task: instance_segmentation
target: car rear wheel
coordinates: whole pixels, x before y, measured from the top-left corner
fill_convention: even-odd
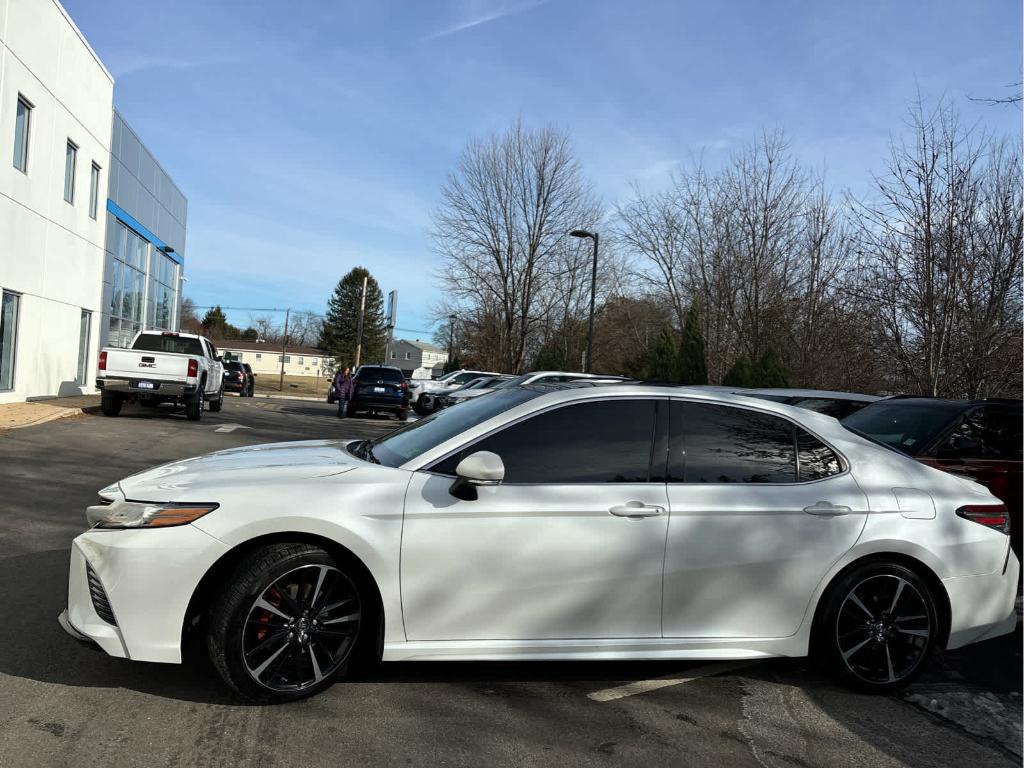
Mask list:
[[[902,689],[921,674],[935,649],[940,632],[939,616],[936,599],[930,587],[922,577],[905,566],[888,562],[872,562],[856,568],[840,578],[829,590],[816,634],[817,653],[839,678],[850,687],[869,693],[890,693]]]
[[[224,399],[224,390],[222,386],[216,398],[210,400],[209,408],[211,412],[217,412],[221,411]]]
[[[228,685],[245,700],[258,703],[300,699],[321,691],[347,671],[362,627],[363,604],[355,583],[325,550],[311,544],[273,544],[258,548],[241,561],[211,609],[211,623],[206,643],[213,663]]]
[[[189,421],[198,421],[201,419],[205,403],[205,399],[201,387],[194,396],[186,402],[186,416]]]
[[[113,417],[119,415],[123,403],[123,399],[121,395],[117,393],[104,391],[101,396],[101,411],[103,415]]]

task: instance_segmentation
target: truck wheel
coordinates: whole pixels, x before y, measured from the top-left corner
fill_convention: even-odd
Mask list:
[[[188,420],[193,421],[200,421],[204,408],[205,399],[201,388],[186,404],[186,415]]]
[[[113,392],[103,392],[101,396],[101,411],[103,415],[112,417],[117,416],[120,412],[123,402],[121,395]]]
[[[222,386],[219,392],[215,399],[211,399],[209,404],[209,408],[211,412],[217,412],[221,411],[224,399],[224,391]]]

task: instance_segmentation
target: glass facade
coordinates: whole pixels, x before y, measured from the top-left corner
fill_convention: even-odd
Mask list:
[[[112,286],[109,310],[110,318],[108,341],[109,346],[127,347],[136,333],[142,329],[173,330],[178,278],[178,265],[166,255],[156,250],[145,240],[118,220],[114,220]]]
[[[79,353],[78,357],[77,378],[77,383],[82,384],[86,383],[88,371],[91,317],[92,313],[84,309],[81,311],[80,326]]]
[[[27,172],[28,149],[32,107],[24,98],[19,95],[17,103],[15,126],[15,136],[13,162],[14,167],[23,172]]]

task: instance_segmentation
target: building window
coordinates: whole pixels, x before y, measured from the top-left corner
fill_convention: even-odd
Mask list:
[[[27,166],[32,106],[29,101],[19,94],[17,101],[13,163],[14,167],[23,172],[27,172]]]
[[[20,294],[7,292],[0,292],[0,391],[14,389],[14,371]]]
[[[108,248],[114,255],[112,280],[108,342],[110,346],[126,347],[137,332],[143,328],[143,323],[148,314],[144,312],[146,276],[149,271],[149,243],[117,220],[112,230],[108,230]],[[161,325],[156,327],[170,330],[167,326]],[[149,314],[151,321],[156,319],[154,315]],[[150,301],[155,302],[151,292]]]
[[[261,353],[257,353],[259,352],[255,353],[255,359],[257,360],[261,360]]]
[[[318,358],[315,357],[311,359],[311,364],[314,368],[318,366]]]
[[[391,359],[396,359],[397,355],[397,354],[393,349],[390,354]]]
[[[75,187],[75,176],[77,160],[77,154],[78,148],[72,141],[68,140],[66,147],[65,176],[64,189],[64,200],[71,204],[74,204]]]
[[[93,162],[91,165],[90,190],[89,209],[89,216],[94,219],[97,219],[99,191],[100,175],[100,166]]]
[[[304,365],[304,357],[300,355],[297,359],[297,364],[301,366],[302,365]]]
[[[411,358],[411,354],[410,352],[406,352],[405,354],[405,358],[406,360],[410,360]]]
[[[291,364],[291,355],[278,355],[278,362],[282,363]]]
[[[175,303],[178,265],[165,254],[154,248],[150,259],[149,280],[148,309],[148,326],[160,330],[173,330],[173,311]]]
[[[79,348],[77,376],[76,380],[78,384],[82,385],[86,384],[88,372],[87,368],[89,356],[91,317],[91,312],[83,309],[81,312],[80,323]]]

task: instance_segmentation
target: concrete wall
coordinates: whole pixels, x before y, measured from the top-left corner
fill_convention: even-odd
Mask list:
[[[104,270],[105,202],[110,160],[113,80],[61,6],[52,0],[0,0],[0,289],[20,294],[13,390],[0,392],[0,402],[91,391],[100,332],[102,280]],[[32,103],[27,173],[12,166],[17,99],[20,93]],[[79,332],[82,309],[92,312],[86,382],[76,383],[79,352]],[[64,201],[65,148],[69,138],[78,146],[74,205]],[[99,210],[96,220],[89,216],[90,163],[101,165]]]

